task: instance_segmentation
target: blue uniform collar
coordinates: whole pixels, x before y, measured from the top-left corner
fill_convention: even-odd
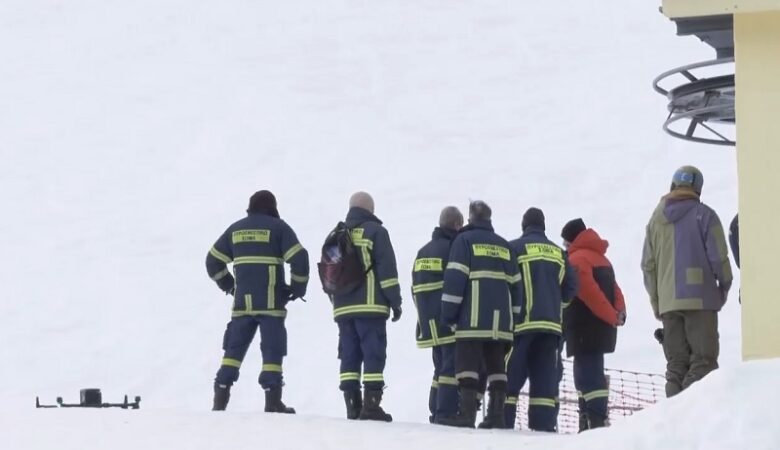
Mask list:
[[[382,221],[376,217],[373,213],[365,209],[357,207],[352,207],[348,212],[346,217],[345,224],[348,228],[353,228],[358,226],[366,222],[374,222],[380,225],[382,224]]]
[[[536,235],[540,235],[545,238],[546,238],[546,236],[544,228],[537,226],[529,226],[522,232],[522,237],[524,237],[536,234]]]
[[[482,229],[487,230],[493,232],[494,229],[490,220],[470,220],[469,224],[463,227],[461,231],[465,231],[478,229]]]
[[[457,233],[457,231],[445,228],[440,227],[436,227],[432,234],[432,239],[445,239],[450,241],[454,239]]]

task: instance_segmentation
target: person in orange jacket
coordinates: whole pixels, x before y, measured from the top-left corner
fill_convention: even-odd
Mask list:
[[[571,266],[577,271],[578,291],[571,303],[565,307],[563,324],[568,358],[574,356],[574,382],[579,394],[580,416],[580,431],[606,426],[608,422],[608,401],[609,393],[604,368],[604,354],[614,352],[617,338],[617,327],[623,326],[626,320],[626,309],[623,294],[616,280],[612,265],[605,255],[608,245],[594,230],[586,227],[582,219],[578,218],[567,223],[561,233]]]

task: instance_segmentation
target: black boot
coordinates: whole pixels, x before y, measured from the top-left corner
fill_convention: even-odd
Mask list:
[[[347,413],[347,418],[351,420],[356,420],[360,415],[362,408],[362,399],[360,390],[352,390],[350,391],[344,391],[344,397]]]
[[[388,422],[392,422],[392,416],[384,411],[381,406],[381,401],[383,392],[380,388],[379,390],[366,390],[364,394],[364,403],[359,416],[359,420],[371,420]]]
[[[589,429],[588,416],[586,410],[586,403],[584,398],[579,398],[579,424],[578,422],[579,427],[578,431],[580,433]]]
[[[490,395],[486,419],[479,425],[479,429],[502,429],[506,428],[506,421],[504,413],[504,407],[506,399],[506,392],[503,390],[494,389],[490,391]]]
[[[468,389],[460,388],[460,401],[458,413],[456,417],[436,417],[436,423],[442,425],[466,428],[474,428],[478,409],[478,404],[477,391],[472,389]]]
[[[282,386],[275,387],[265,390],[265,412],[291,414],[295,414],[295,409],[287,406],[281,401],[282,393]]]
[[[435,416],[437,408],[438,387],[431,387],[429,393],[429,409],[430,413],[429,420],[430,424],[435,422]]]
[[[224,385],[218,384],[214,383],[214,393],[213,406],[212,411],[224,411],[229,401],[230,395],[230,385]]]
[[[600,414],[588,412],[587,417],[588,425],[588,429],[593,429],[608,426],[608,420]]]

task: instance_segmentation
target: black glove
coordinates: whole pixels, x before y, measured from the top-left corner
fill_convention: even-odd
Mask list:
[[[626,312],[624,311],[619,311],[618,314],[617,319],[618,317],[618,326],[622,326],[625,324],[627,317]]]
[[[661,328],[659,328],[654,331],[654,335],[655,339],[660,343],[658,344],[663,344],[664,340],[664,330]]]
[[[228,274],[217,281],[218,287],[227,295],[234,295],[235,289],[235,280],[232,275]]]
[[[402,313],[402,309],[400,305],[398,306],[392,307],[392,322],[397,322],[401,317]]]
[[[284,302],[294,301],[294,300],[299,297],[296,295],[291,287],[286,285],[282,287],[282,298],[286,301]]]

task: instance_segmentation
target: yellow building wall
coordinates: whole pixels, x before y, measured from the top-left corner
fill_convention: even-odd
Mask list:
[[[737,159],[738,163],[742,307],[743,360],[780,357],[780,109],[780,10],[758,13],[740,13],[734,15],[736,70]],[[780,9],[780,0],[773,4]],[[737,291],[731,295],[736,299]]]
[[[724,14],[750,13],[774,10],[780,10],[780,0],[663,0],[662,7],[663,11],[666,16],[671,18],[704,16]]]

